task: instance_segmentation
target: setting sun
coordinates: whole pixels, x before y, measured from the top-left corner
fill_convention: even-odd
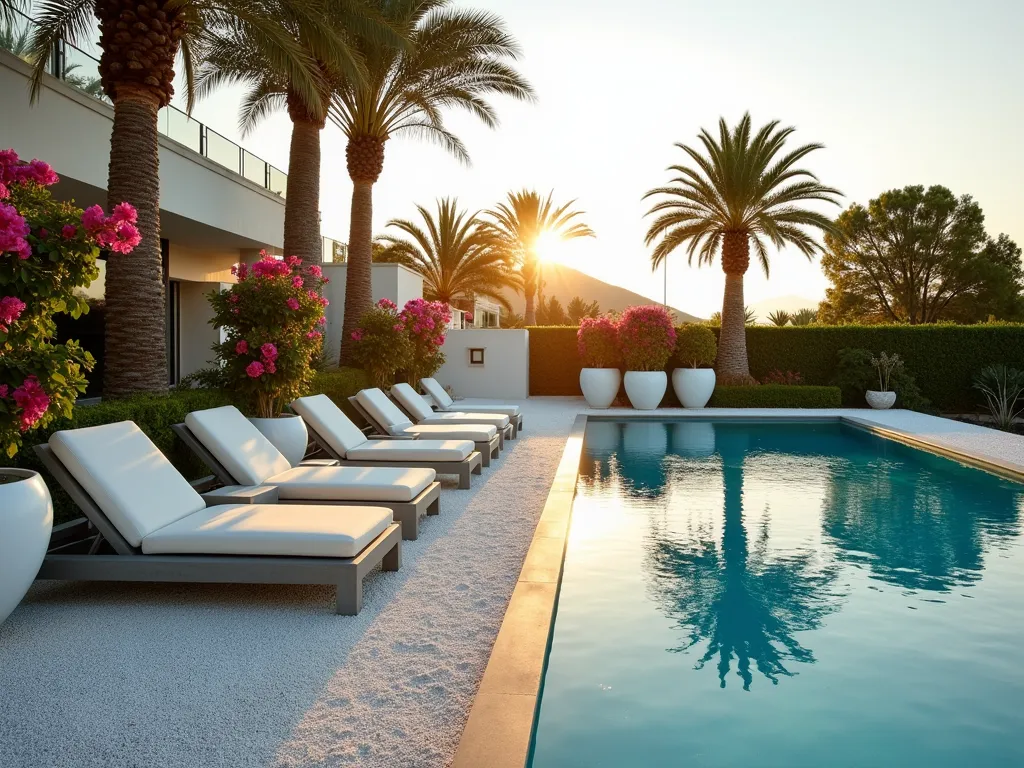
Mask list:
[[[558,233],[548,230],[541,233],[537,238],[535,245],[535,249],[538,259],[543,262],[556,262],[560,261],[564,253],[565,241]]]

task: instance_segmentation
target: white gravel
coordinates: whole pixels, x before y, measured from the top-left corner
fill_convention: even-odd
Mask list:
[[[119,584],[39,582],[0,629],[0,767],[39,768],[74,766],[186,768],[290,766],[439,767],[450,762],[552,480],[569,429],[582,402],[564,398],[534,398],[522,404],[526,429],[466,492],[446,481],[440,516],[424,521],[419,541],[403,543],[403,568],[397,573],[374,573],[366,581],[364,609],[357,618],[334,615],[332,590],[317,587]]]

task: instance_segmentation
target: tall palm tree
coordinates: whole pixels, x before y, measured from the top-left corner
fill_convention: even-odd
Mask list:
[[[798,162],[823,144],[809,144],[783,154],[784,145],[795,128],[779,128],[779,121],[771,121],[753,134],[749,112],[732,130],[721,118],[717,139],[704,129],[698,136],[704,151],[678,143],[694,165],[672,165],[669,170],[679,174],[670,186],[651,189],[644,198],[662,194],[668,198],[654,205],[648,215],[659,214],[648,230],[646,244],[657,242],[651,257],[653,270],[678,247],[686,244],[690,263],[696,254],[698,266],[711,263],[720,249],[722,268],[726,276],[717,367],[721,381],[745,382],[750,380],[745,338],[743,280],[749,265],[751,244],[766,276],[770,273],[766,240],[779,249],[790,243],[809,259],[823,248],[804,229],[808,227],[828,232],[834,230],[830,218],[799,205],[808,201],[822,201],[838,205],[839,191],[822,185],[810,171],[795,167]]]
[[[526,303],[525,322],[527,326],[536,324],[535,298],[542,285],[541,260],[538,251],[538,242],[542,236],[554,236],[566,240],[584,237],[595,237],[595,232],[578,218],[584,215],[582,211],[572,210],[575,199],[557,207],[553,200],[553,191],[544,199],[537,191],[525,189],[515,193],[509,193],[506,201],[485,212],[492,218],[487,227],[493,239],[520,266]]]
[[[385,260],[402,262],[424,277],[424,294],[426,298],[453,304],[459,301],[471,301],[477,295],[489,298],[510,312],[511,306],[505,291],[518,289],[517,276],[503,252],[493,247],[480,229],[476,215],[458,208],[457,199],[438,199],[436,216],[423,206],[417,206],[423,225],[405,219],[392,219],[387,225],[403,232],[407,237],[384,235],[377,240],[386,245]]]
[[[103,90],[114,106],[107,193],[110,206],[126,200],[137,209],[142,243],[129,255],[111,253],[107,261],[104,395],[116,397],[143,391],[165,392],[168,385],[164,305],[164,280],[160,241],[158,111],[169,103],[173,94],[174,63],[181,52],[190,107],[192,102],[197,50],[214,30],[242,25],[286,62],[301,88],[316,90],[316,67],[274,13],[282,4],[256,0],[44,0],[36,6],[37,29],[33,39],[34,70],[33,98],[37,97],[49,55],[62,38],[74,44],[89,36],[91,16],[99,21],[100,74]],[[318,15],[318,0],[282,0],[305,12],[312,19]]]
[[[386,44],[402,47],[408,42],[388,26],[372,8],[360,0],[336,0],[325,5],[325,18],[311,21],[303,14],[295,14],[285,3],[280,12],[281,24],[290,31],[318,66],[320,76],[317,90],[298,88],[289,71],[288,63],[270,49],[247,27],[234,26],[212,37],[205,46],[196,84],[196,98],[206,97],[224,84],[244,83],[248,89],[241,103],[239,126],[244,136],[273,111],[285,108],[292,123],[284,224],[284,253],[301,257],[307,263],[321,263],[323,254],[319,217],[321,161],[321,132],[325,126],[331,93],[330,84],[344,78],[360,83],[365,79],[366,69],[362,54],[352,42],[355,34]]]
[[[434,140],[464,162],[469,162],[465,145],[444,125],[443,110],[449,106],[465,109],[492,128],[499,123],[494,109],[485,98],[488,94],[503,94],[523,101],[534,98],[531,86],[508,62],[519,57],[520,48],[499,17],[488,13],[452,8],[450,0],[370,0],[389,24],[408,33],[413,48],[405,51],[360,37],[356,42],[365,60],[368,74],[363,86],[347,79],[337,84],[328,117],[347,135],[347,168],[353,183],[346,292],[341,354],[342,361],[350,357],[351,333],[371,303],[372,190],[383,169],[385,143],[394,135],[409,133]]]

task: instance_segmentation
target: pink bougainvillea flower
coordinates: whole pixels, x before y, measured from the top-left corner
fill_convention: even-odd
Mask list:
[[[7,296],[0,299],[0,330],[7,332],[9,326],[18,319],[26,307],[25,303],[16,297],[11,296]]]
[[[77,235],[78,229],[75,225],[68,224],[62,227],[61,234],[64,239],[72,239]]]
[[[392,301],[386,298],[381,298],[377,303],[378,306],[385,309],[396,309],[397,305]]]
[[[302,264],[302,258],[292,255],[285,257],[286,265],[294,267]]]
[[[6,199],[9,195],[9,189],[3,181],[0,181],[0,200]]]
[[[327,298],[323,297],[318,297],[318,301],[322,307],[324,307],[328,306],[330,302]]]
[[[245,281],[248,276],[248,266],[244,263],[240,263],[232,266],[231,271],[234,276],[236,276],[239,281]]]
[[[19,417],[21,433],[33,428],[46,412],[50,403],[49,397],[35,376],[28,376],[19,388],[15,389],[12,395],[16,405],[21,411]]]
[[[233,293],[228,296],[228,301],[233,304],[237,304],[240,300],[240,295]]]
[[[83,226],[89,234],[94,234],[100,230],[104,225],[106,218],[102,209],[99,205],[93,205],[83,211],[81,219]]]
[[[12,179],[23,183],[28,182],[35,183],[42,186],[49,186],[57,183],[59,178],[50,165],[38,159],[34,159],[29,163],[17,166],[9,170],[9,175],[13,177]]]
[[[306,338],[311,339],[317,339],[322,337],[322,333],[315,330],[307,332]]]
[[[277,359],[278,355],[278,350],[274,344],[269,342],[263,344],[260,349],[262,360],[263,358],[264,363],[271,362]]]
[[[8,396],[9,388],[5,383],[0,386],[0,399],[4,399]]]
[[[445,341],[445,337],[443,336],[438,336],[433,340],[435,345],[439,347],[444,345]]]
[[[266,373],[271,374],[276,373],[276,365],[274,361],[269,361],[265,363],[265,367]]]
[[[115,206],[111,215],[110,219],[116,222],[133,224],[137,223],[138,217],[137,211],[130,203],[122,202]]]
[[[292,286],[295,288],[300,289],[304,287],[304,282],[301,276],[296,275],[292,277]]]
[[[290,310],[298,310],[300,307],[299,301],[294,297],[290,297],[286,300],[286,304]]]
[[[246,368],[246,374],[251,378],[258,378],[264,374],[265,368],[261,362],[257,361],[252,361]]]
[[[363,337],[362,329],[356,329],[351,333],[351,337],[353,341],[361,341]]]
[[[237,342],[235,346],[235,350],[236,354],[241,355],[247,354],[249,350],[248,343],[246,340],[242,339]]]
[[[327,324],[327,319],[325,316],[321,316],[316,322],[317,325],[319,325],[323,326]]]
[[[405,326],[401,323],[397,323],[393,325],[393,330],[399,332],[403,331]]]
[[[30,226],[12,205],[0,204],[0,252],[13,252],[18,254],[21,259],[27,259],[31,254],[31,248],[26,239],[30,233]]]
[[[323,273],[322,268],[318,265],[313,264],[308,267],[308,272],[315,277],[319,278],[323,277]]]

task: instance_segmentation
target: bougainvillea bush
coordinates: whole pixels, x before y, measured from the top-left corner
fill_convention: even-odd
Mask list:
[[[405,372],[409,382],[416,386],[421,378],[433,376],[444,363],[445,357],[441,349],[445,341],[446,331],[452,317],[450,308],[445,302],[429,301],[419,298],[407,302],[399,316],[399,321],[403,326],[411,345],[411,356]]]
[[[665,308],[659,306],[648,305],[628,307],[623,313],[618,324],[619,347],[627,371],[663,371],[675,347],[676,333],[671,317]]]
[[[579,354],[585,368],[616,368],[620,365],[621,359],[618,340],[618,329],[616,319],[606,316],[594,318],[581,318],[577,337],[577,346]]]
[[[403,320],[394,303],[387,299],[382,299],[363,315],[359,327],[351,333],[354,342],[352,354],[356,362],[360,364],[369,376],[374,387],[388,389],[394,384],[396,373],[401,370],[408,370],[412,361],[413,345]]]
[[[26,432],[46,426],[59,416],[70,417],[75,400],[86,388],[85,372],[92,370],[94,359],[75,342],[53,344],[56,328],[52,315],[63,312],[77,318],[89,310],[85,296],[79,292],[100,274],[95,262],[101,248],[129,254],[140,241],[135,208],[123,202],[108,217],[98,205],[83,211],[70,203],[54,201],[47,188],[60,179],[44,161],[21,162],[13,150],[0,151],[0,448],[7,457],[15,456]]]
[[[225,331],[226,340],[214,347],[227,386],[232,392],[248,401],[251,412],[257,417],[272,418],[280,415],[285,405],[303,393],[313,377],[312,359],[320,353],[326,321],[324,310],[328,302],[321,294],[322,285],[327,281],[318,265],[304,266],[301,259],[291,255],[282,260],[261,251],[261,259],[251,266],[240,264],[232,269],[238,281],[229,288],[210,295],[215,317],[209,322]]]

